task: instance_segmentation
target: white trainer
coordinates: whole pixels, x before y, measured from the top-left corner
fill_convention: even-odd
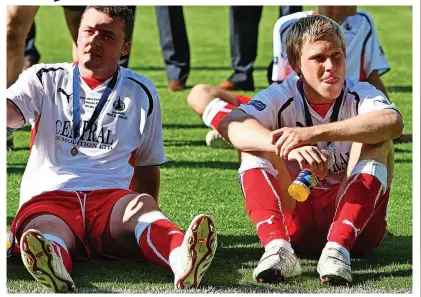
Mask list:
[[[209,267],[214,257],[217,245],[217,237],[214,223],[209,216],[202,214],[195,217],[186,231],[183,242],[180,247],[176,248],[170,255],[170,262],[175,278],[174,280],[175,288],[185,289],[198,287],[203,276]]]
[[[321,283],[324,284],[341,285],[353,282],[352,281],[351,266],[350,257],[336,248],[330,247],[325,247],[323,250],[317,266],[317,270],[320,276]]]
[[[213,129],[209,131],[206,136],[206,142],[207,146],[209,146],[213,148],[232,148],[232,146],[224,137],[223,139],[222,135],[216,130]]]
[[[298,257],[293,253],[283,247],[275,246],[274,247],[266,251],[261,258],[257,266],[253,272],[253,277],[256,281],[261,282],[283,282],[287,278],[293,277],[301,274],[301,268]]]
[[[28,229],[22,236],[20,243],[21,255],[24,265],[32,276],[39,282],[53,292],[62,293],[74,291],[75,287],[74,283],[70,275],[66,269],[61,258],[56,254],[51,243],[38,230],[32,229]]]

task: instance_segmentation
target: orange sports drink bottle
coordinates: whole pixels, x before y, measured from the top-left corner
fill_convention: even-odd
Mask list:
[[[312,189],[316,186],[319,180],[318,178],[313,176],[310,170],[304,168],[300,173],[294,181],[288,188],[288,192],[291,197],[298,201],[302,202],[306,200],[310,194]],[[334,145],[330,144],[327,148],[322,150],[322,152],[328,159],[328,167],[330,168],[333,164],[335,160],[335,155],[336,149]]]

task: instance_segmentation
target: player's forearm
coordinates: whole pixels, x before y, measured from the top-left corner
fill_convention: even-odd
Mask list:
[[[224,138],[228,140],[234,147],[242,151],[266,151],[273,152],[275,147],[270,142],[270,131],[264,127],[256,120],[243,112],[238,110],[233,110],[227,117],[223,119],[219,125],[218,130]]]
[[[324,125],[320,125],[312,127],[314,133],[315,133],[317,141],[343,141],[358,142],[368,144],[375,144],[390,140],[398,137],[402,134],[403,126],[402,119],[396,111],[389,109],[387,110],[375,111],[345,120]]]
[[[7,102],[7,127],[14,129],[18,129],[22,127],[25,124],[24,119],[21,113],[14,103],[13,104],[9,99]]]

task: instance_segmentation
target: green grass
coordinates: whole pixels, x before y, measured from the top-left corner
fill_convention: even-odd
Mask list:
[[[201,288],[191,292],[206,293],[311,293],[397,293],[412,292],[412,143],[397,144],[395,178],[389,203],[388,228],[393,234],[385,237],[381,245],[371,255],[353,260],[354,284],[349,287],[320,287],[316,270],[317,258],[302,258],[303,276],[279,285],[257,284],[252,278],[252,272],[263,251],[255,234],[255,229],[245,213],[244,202],[237,179],[238,162],[235,150],[226,149],[211,149],[206,147],[204,139],[208,130],[197,116],[188,108],[185,100],[189,90],[173,93],[168,92],[165,70],[159,43],[154,7],[138,7],[130,65],[134,70],[154,80],[160,94],[163,118],[165,150],[168,161],[162,168],[162,179],[160,195],[160,207],[178,225],[186,227],[193,216],[199,213],[209,213],[216,221],[219,245],[215,259],[203,280]],[[392,69],[382,77],[390,96],[405,117],[405,133],[412,133],[412,29],[412,7],[396,7],[361,7],[371,13],[375,20],[380,39]],[[228,7],[186,7],[185,14],[191,51],[192,70],[188,82],[189,86],[204,82],[215,84],[223,81],[231,74],[229,48]],[[88,262],[75,262],[73,276],[79,293],[117,292],[126,293],[162,293],[173,292],[172,274],[149,263],[122,263],[95,258]],[[59,62],[71,60],[70,34],[66,28],[62,10],[55,7],[42,7],[37,16],[37,44],[42,56],[42,62]],[[19,187],[28,156],[29,133],[27,129],[15,134],[16,151],[7,153],[7,221],[8,227],[18,207]],[[278,7],[265,7],[260,26],[258,55],[254,76],[258,89],[266,87],[266,68],[272,56],[272,27],[277,18]],[[26,271],[19,258],[9,258],[7,264],[7,287],[9,292],[27,293],[46,292]],[[399,22],[390,21],[397,15],[401,16]]]

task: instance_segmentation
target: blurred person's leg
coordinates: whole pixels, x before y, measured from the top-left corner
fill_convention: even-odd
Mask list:
[[[81,18],[86,6],[63,6],[64,10],[64,13],[67,25],[71,34],[72,40],[72,55],[73,61],[77,61],[78,60],[77,55],[77,42],[78,30]]]
[[[189,74],[190,68],[190,53],[188,40],[182,6],[156,6],[156,13],[158,24],[161,46],[167,73],[167,76],[169,84],[169,90],[173,91],[185,89],[185,84]]]
[[[40,59],[40,55],[35,45],[36,32],[36,28],[34,20],[33,22],[27,37],[25,41],[24,63],[24,69],[27,69],[34,65],[38,63]]]
[[[129,53],[125,56],[121,56],[119,60],[119,65],[123,67],[128,68],[129,59],[131,51],[129,51]],[[132,12],[135,17],[136,10],[136,6],[128,6]]]
[[[34,17],[39,7],[40,6],[8,6],[7,9],[7,87],[11,86],[17,79],[23,68],[23,59],[25,51],[25,42],[32,25]]]
[[[254,69],[253,65],[257,55],[258,28],[262,12],[262,6],[232,6],[230,9],[230,35],[231,57],[231,65],[234,71],[234,72],[229,78],[229,79],[220,85],[221,88],[229,90],[254,90],[254,82],[252,73]]]
[[[39,7],[40,6],[7,6],[7,46],[6,44],[7,51],[7,88],[11,86],[17,79],[23,68],[25,49],[25,42],[32,25],[34,17]],[[13,142],[13,136],[12,132],[7,132],[7,149],[11,151],[14,147]]]

